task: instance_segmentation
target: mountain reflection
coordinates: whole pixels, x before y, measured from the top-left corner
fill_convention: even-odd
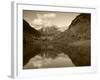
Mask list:
[[[33,57],[30,59],[29,60],[27,64],[25,66],[24,64],[24,69],[28,69],[41,68],[50,68],[65,67],[71,67],[75,66],[67,54],[65,54],[57,49],[56,49],[52,46],[51,45],[46,47],[44,46],[40,47],[42,48],[41,52],[37,55]]]

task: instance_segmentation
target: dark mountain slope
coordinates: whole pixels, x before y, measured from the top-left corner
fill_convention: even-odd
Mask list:
[[[79,40],[83,40],[90,39],[90,35],[91,31],[90,33],[90,28],[91,24],[90,26],[91,22],[90,24],[91,21],[90,20],[91,16],[92,15],[83,13],[79,15],[73,20],[68,29],[63,32],[62,33],[62,34],[55,38],[60,41],[66,41],[71,42]]]
[[[60,36],[59,34],[60,38],[59,36],[60,39],[58,40],[64,40],[62,41],[66,40],[70,42],[72,41],[81,40],[85,40],[90,39],[90,25],[91,27],[90,23],[91,25],[90,20],[91,16],[92,15],[88,14],[83,13],[85,14],[81,13],[83,14],[78,15],[72,22],[67,30],[65,30]]]
[[[36,44],[35,43],[34,37],[35,38],[37,38],[41,36],[40,32],[36,30],[29,25],[29,23],[24,20],[23,21],[23,65],[25,65],[31,57],[32,57],[39,53],[40,49],[40,47]]]
[[[91,15],[89,14],[81,14],[74,19],[69,27],[69,28],[71,31],[73,35],[74,36],[78,38],[79,39],[90,39],[90,25],[91,27],[90,23],[91,25],[90,20]]]
[[[40,32],[30,26],[29,23],[24,20],[23,21],[23,31],[25,34],[25,32],[33,35],[34,36],[38,36],[36,37],[40,36]]]

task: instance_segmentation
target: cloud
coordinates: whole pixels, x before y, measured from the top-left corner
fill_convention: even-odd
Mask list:
[[[49,14],[44,14],[43,17],[46,18],[55,18],[56,16],[56,14],[52,13],[47,13]]]
[[[51,20],[55,18],[56,18],[56,14],[52,13],[48,13],[46,14],[37,14],[37,18],[33,20],[33,24],[37,25],[41,25],[41,27],[44,26],[42,27],[51,26],[52,25]]]
[[[37,14],[37,18],[46,19],[50,19],[51,17],[51,19],[56,17],[56,14],[54,13],[49,13],[45,14]]]
[[[33,23],[37,25],[42,25],[43,24],[43,20],[40,18],[36,18],[38,19],[34,19]]]

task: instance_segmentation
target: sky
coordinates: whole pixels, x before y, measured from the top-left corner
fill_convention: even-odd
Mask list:
[[[36,29],[41,29],[43,27],[51,27],[52,25],[56,25],[56,26],[59,30],[63,31],[67,29],[71,23],[73,19],[75,19],[76,16],[80,14],[81,13],[77,13],[65,12],[59,12],[45,11],[41,11],[27,10],[23,10],[23,17],[30,25]]]

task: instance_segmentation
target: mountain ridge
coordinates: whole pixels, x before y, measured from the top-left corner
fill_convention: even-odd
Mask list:
[[[90,39],[90,23],[91,25],[90,20],[90,16],[92,15],[83,13],[77,16],[76,17],[71,23],[69,26],[69,28],[63,32],[62,33],[62,34],[58,36],[59,40],[75,41],[74,40],[76,41],[77,40],[81,40],[84,39],[82,40],[89,39]]]

